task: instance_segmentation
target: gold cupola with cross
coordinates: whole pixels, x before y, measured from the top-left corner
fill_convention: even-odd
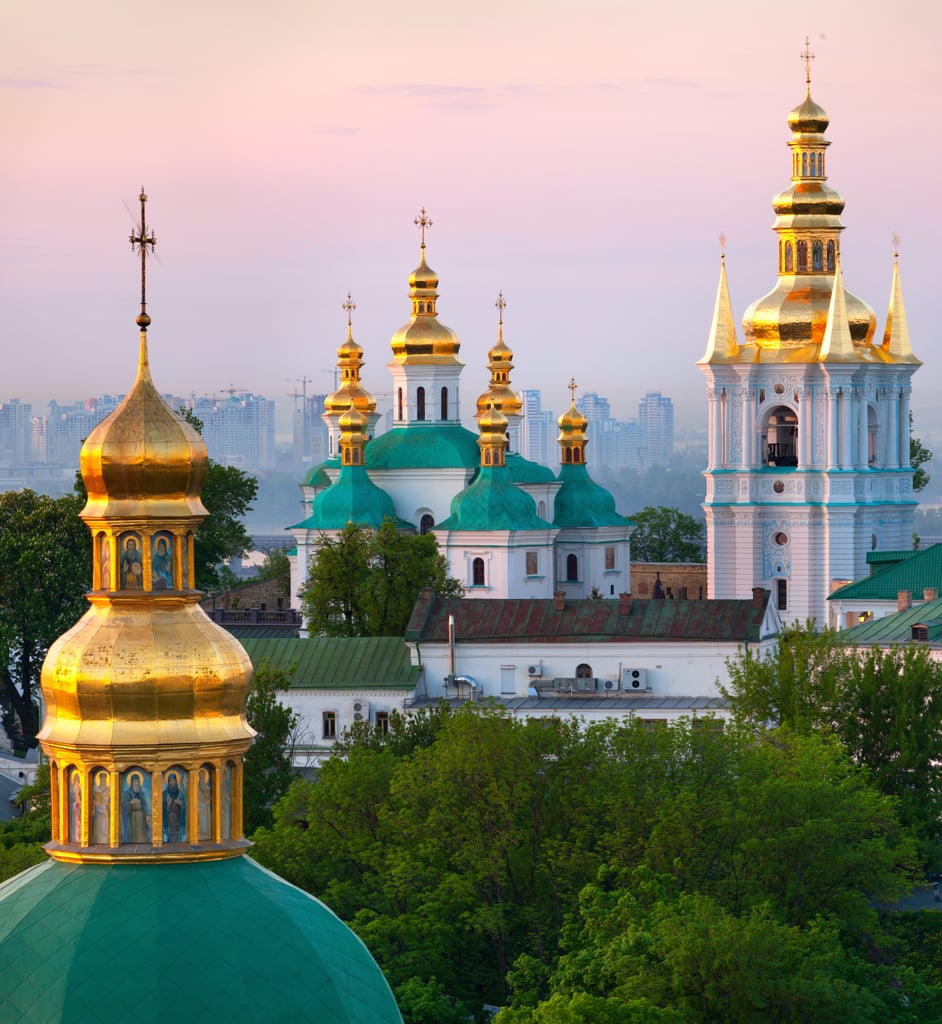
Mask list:
[[[157,241],[145,218],[147,196],[140,191],[141,221],[130,242],[142,261],[139,357],[135,384],[117,409],[91,432],[81,451],[81,472],[88,498],[81,515],[91,533],[93,568],[88,612],[51,646],[40,678],[47,713],[39,738],[51,768],[52,840],[47,849],[58,860],[90,862],[217,859],[238,854],[248,845],[242,836],[241,797],[243,758],[254,734],[245,719],[244,704],[252,673],[250,660],[237,640],[205,616],[195,584],[194,542],[197,528],[208,514],[199,497],[208,463],[205,445],[196,430],[164,402],[152,382],[147,349],[146,262]]]
[[[513,352],[505,342],[503,335],[503,312],[507,304],[502,291],[500,291],[495,305],[499,312],[498,339],[488,352],[488,367],[491,374],[488,389],[477,398],[477,413],[479,417],[492,404],[508,417],[520,416],[522,410],[522,400],[510,386],[510,373],[513,368]]]
[[[586,431],[588,424],[587,418],[577,409],[575,402],[575,393],[578,386],[572,377],[568,386],[571,396],[570,408],[558,418],[560,455],[561,465],[580,464],[585,464],[585,452],[588,441]]]
[[[323,418],[328,430],[330,455],[336,455],[339,446],[340,428],[339,420],[343,413],[352,408],[356,409],[365,419],[365,436],[370,437],[379,417],[376,411],[376,399],[362,385],[361,376],[364,359],[362,347],[354,340],[352,329],[352,313],[357,307],[349,291],[342,307],[347,315],[347,338],[337,351],[337,366],[340,377],[339,388],[325,398]]]

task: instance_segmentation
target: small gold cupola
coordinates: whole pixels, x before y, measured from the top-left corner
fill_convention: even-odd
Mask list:
[[[412,314],[410,320],[392,336],[391,343],[394,361],[406,365],[460,364],[457,358],[460,346],[458,335],[438,321],[436,303],[438,296],[438,275],[427,265],[425,231],[433,225],[424,208],[414,222],[421,230],[420,261],[409,277],[410,297]]]
[[[194,535],[207,513],[199,497],[208,455],[199,434],[162,400],[151,381],[147,360],[146,259],[157,241],[145,222],[146,195],[141,191],[141,226],[130,239],[141,260],[140,356],[136,382],[120,406],[91,433],[81,452],[81,469],[89,500],[81,514],[92,534],[94,569],[89,609],[78,623],[50,647],[40,677],[47,714],[39,738],[51,765],[52,839],[47,848],[54,858],[71,861],[133,861],[214,859],[239,854],[248,845],[242,835],[241,792],[243,758],[254,734],[246,721],[243,707],[252,675],[251,663],[237,639],[213,623],[200,608],[201,592],[195,589]]]
[[[588,441],[586,434],[588,419],[576,408],[574,396],[578,386],[572,377],[569,386],[571,394],[571,401],[570,408],[558,418],[559,433],[558,440],[560,447],[560,460],[562,465],[586,463],[585,452]]]
[[[369,418],[375,413],[376,399],[361,386],[361,371],[364,360],[362,347],[353,339],[352,328],[352,312],[356,307],[349,292],[342,308],[347,312],[347,336],[345,341],[337,350],[337,366],[340,372],[340,387],[324,400],[325,413],[338,415],[351,407],[355,408]]]
[[[364,453],[367,442],[366,431],[368,421],[366,416],[354,407],[350,407],[341,416],[339,421],[340,435],[339,443],[342,466],[359,466],[365,464]]]
[[[478,442],[481,454],[481,467],[500,467],[506,464],[507,435],[508,421],[499,407],[492,401],[478,417],[479,435]]]
[[[477,411],[478,417],[492,404],[507,416],[519,416],[522,411],[522,399],[510,388],[510,373],[513,368],[513,352],[506,344],[503,337],[503,311],[507,306],[501,290],[495,304],[499,311],[499,321],[498,340],[488,353],[488,366],[491,374],[488,390],[477,398]]]

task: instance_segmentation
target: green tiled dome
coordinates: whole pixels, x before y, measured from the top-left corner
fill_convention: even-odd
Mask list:
[[[371,470],[415,468],[449,468],[456,467],[473,469],[480,464],[480,456],[477,435],[456,424],[421,423],[393,429],[371,440],[366,448],[367,462]]]
[[[402,1024],[386,979],[361,941],[323,904],[243,856],[223,861],[126,865],[70,865],[51,860],[24,872],[0,886],[0,1020],[22,1024],[187,1024],[191,1022],[262,1022],[307,1021],[328,1024]]]
[[[408,528],[412,525],[399,520],[391,497],[372,482],[364,466],[344,466],[335,483],[315,497],[310,517],[288,529],[341,530],[350,522],[358,526],[378,529],[387,517],[391,519],[401,528]]]
[[[509,472],[511,480],[516,484],[540,484],[553,482],[556,478],[552,470],[545,466],[527,459],[517,453],[507,453],[506,458],[506,467]]]
[[[327,487],[330,483],[330,478],[325,470],[328,465],[334,465],[338,467],[340,464],[339,459],[333,459],[316,464],[309,469],[302,482],[302,486],[319,487]]]
[[[538,516],[534,500],[512,483],[505,467],[482,467],[475,481],[452,500],[449,518],[437,525],[436,530],[523,530],[550,529],[552,525]]]
[[[563,484],[555,498],[554,526],[563,527],[582,527],[625,526],[628,520],[616,512],[614,496],[590,477],[585,464],[564,464],[560,469],[558,478]]]

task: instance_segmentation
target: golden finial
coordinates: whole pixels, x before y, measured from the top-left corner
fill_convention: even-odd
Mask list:
[[[498,298],[495,303],[495,307],[499,309],[499,326],[502,327],[502,317],[503,311],[506,307],[506,302],[503,296],[502,289],[499,292]]]
[[[721,232],[719,236],[719,240],[721,248],[721,260],[725,262],[727,240],[727,236]]]
[[[894,259],[898,259],[899,251],[900,237],[897,232],[893,232],[892,238],[894,249]]]
[[[816,57],[810,50],[810,38],[806,36],[805,48],[801,56],[805,65],[806,75],[806,85],[810,93],[810,73],[811,61]]]
[[[578,386],[575,381],[574,377],[571,377],[570,384],[569,382],[568,388],[571,394],[571,404],[575,405],[574,404],[574,397]]]
[[[352,327],[352,311],[357,308],[355,302],[353,302],[351,293],[348,292],[346,300],[342,305],[342,308],[347,312],[348,320],[348,328]]]
[[[140,224],[136,231],[131,234],[129,239],[132,247],[132,253],[139,254],[141,259],[141,313],[135,322],[145,331],[151,320],[146,311],[146,260],[148,255],[153,253],[156,243],[156,237],[153,230],[148,230],[145,217],[145,206],[147,197],[142,186],[139,198],[141,207]]]
[[[419,216],[415,218],[414,224],[420,227],[421,233],[421,246],[424,250],[425,244],[425,231],[432,226],[432,222],[427,213],[423,206]]]

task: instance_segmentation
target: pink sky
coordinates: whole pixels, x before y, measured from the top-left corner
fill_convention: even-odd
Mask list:
[[[408,317],[407,278],[419,255],[414,218],[424,204],[433,219],[427,257],[441,277],[439,315],[462,338],[464,412],[487,384],[486,351],[496,338],[496,292],[506,293],[505,338],[516,354],[515,387],[542,387],[547,406],[563,411],[569,378],[610,398],[619,417],[631,416],[643,391],[658,389],[674,396],[681,425],[706,426],[702,379],[693,364],[703,351],[716,287],[720,232],[728,236],[728,273],[736,315],[774,283],[771,196],[788,185],[787,112],[803,98],[802,42],[812,37],[812,95],[831,114],[829,179],[847,200],[842,260],[847,286],[873,305],[882,331],[890,285],[893,231],[901,235],[901,273],[915,351],[927,364],[916,379],[914,409],[933,409],[942,366],[931,310],[937,289],[934,243],[939,223],[938,10],[925,2],[730,3],[520,0],[402,5],[368,2],[170,0],[147,8],[104,0],[86,5],[46,0],[10,6],[0,40],[0,84],[7,144],[0,165],[0,304],[5,375],[0,398],[73,400],[130,386],[136,353],[137,269],[126,241],[143,183],[160,256],[149,271],[150,347],[157,386],[181,394],[237,387],[281,397],[305,374],[311,391],[325,391],[346,326],[341,304],[349,289],[355,299],[354,334],[366,351],[365,385],[388,392],[389,337]]]

